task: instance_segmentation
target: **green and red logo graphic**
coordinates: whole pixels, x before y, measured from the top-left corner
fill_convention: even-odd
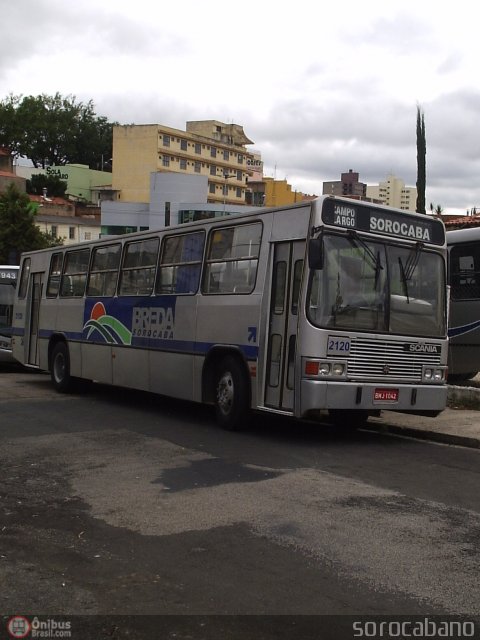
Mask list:
[[[92,308],[90,313],[90,317],[84,325],[84,331],[87,339],[95,339],[101,337],[106,343],[113,344],[117,344],[130,345],[132,341],[132,333],[121,321],[107,313],[103,302],[96,302]]]

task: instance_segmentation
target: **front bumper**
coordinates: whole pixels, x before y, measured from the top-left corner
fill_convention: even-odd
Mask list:
[[[408,412],[420,414],[426,412],[439,412],[445,409],[447,401],[447,385],[424,385],[400,384],[340,382],[308,379],[302,379],[299,405],[296,409],[297,417],[303,417],[314,411],[325,409],[344,409],[378,411],[382,410]],[[380,388],[398,390],[398,400],[394,402],[388,401],[379,402],[374,400],[374,392]]]

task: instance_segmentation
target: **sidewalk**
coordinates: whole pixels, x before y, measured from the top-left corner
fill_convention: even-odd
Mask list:
[[[479,386],[450,386],[448,393],[448,408],[435,418],[430,418],[393,412],[383,411],[379,418],[370,418],[366,428],[381,432],[398,434],[438,442],[475,448],[480,448],[480,379],[478,377],[469,383]]]

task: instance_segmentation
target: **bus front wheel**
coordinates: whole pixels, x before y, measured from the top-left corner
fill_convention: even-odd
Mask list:
[[[244,371],[238,359],[231,357],[226,357],[221,363],[217,370],[215,386],[215,407],[217,420],[221,427],[228,430],[238,430],[244,427],[248,411],[248,382]]]
[[[51,377],[54,388],[61,393],[67,393],[73,389],[73,379],[70,374],[70,364],[69,351],[67,345],[63,342],[58,342],[53,349],[51,359]]]

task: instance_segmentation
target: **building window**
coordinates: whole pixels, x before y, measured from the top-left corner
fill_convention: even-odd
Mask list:
[[[90,240],[92,239],[91,232],[85,232],[84,236],[85,240]]]
[[[69,238],[70,240],[74,240],[75,238],[75,227],[69,227]]]
[[[187,169],[187,163],[186,159],[180,159],[180,169],[185,170]]]
[[[244,160],[244,156],[242,154],[238,154],[238,162],[239,164],[243,164]]]
[[[216,176],[217,172],[217,167],[214,165],[210,165],[210,175],[215,176]]]
[[[243,174],[242,170],[237,170],[237,180],[241,182],[243,181]]]
[[[241,198],[242,196],[242,189],[241,187],[237,187],[236,192],[236,194],[237,198]]]
[[[228,150],[224,150],[223,153],[223,159],[227,161],[229,161],[230,157],[230,152]]]
[[[56,225],[52,225],[51,228],[51,235],[54,237],[58,237],[58,227]]]
[[[217,152],[216,148],[215,147],[211,147],[210,151],[210,155],[212,158],[216,158]]]
[[[209,186],[209,191],[211,194],[215,194],[216,190],[216,185],[214,183],[210,183]]]
[[[163,156],[162,162],[162,166],[167,167],[171,166],[170,165],[170,158],[167,156]]]
[[[187,149],[187,140],[181,138],[180,145],[181,150],[186,151]]]
[[[197,154],[201,154],[201,144],[199,143],[195,143],[195,153]]]
[[[200,173],[201,171],[201,163],[198,161],[197,160],[194,164],[194,170],[196,173]]]
[[[170,136],[165,134],[163,136],[163,145],[166,147],[170,147]]]

